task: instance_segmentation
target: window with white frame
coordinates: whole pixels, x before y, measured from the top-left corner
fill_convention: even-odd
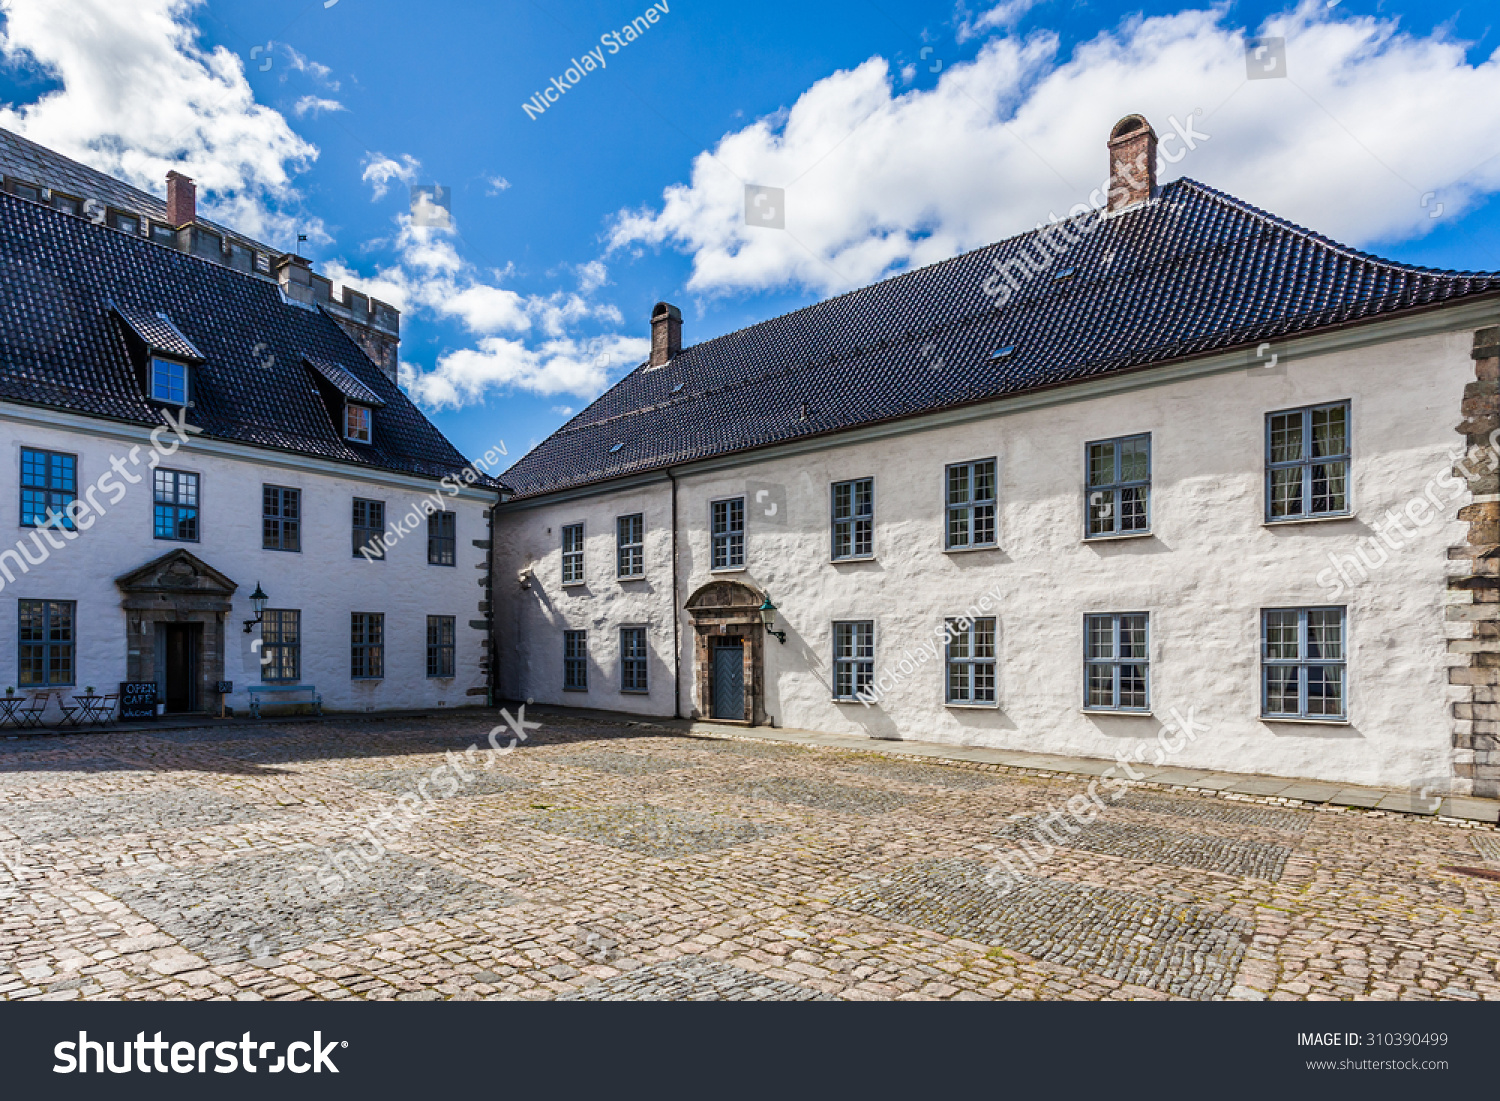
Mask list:
[[[946,548],[951,549],[994,546],[996,542],[996,459],[950,464],[946,469]]]
[[[562,584],[581,584],[584,579],[584,525],[580,523],[562,527]]]
[[[1091,538],[1148,532],[1150,525],[1149,501],[1150,493],[1150,434],[1130,436],[1087,443],[1087,475],[1086,536]]]
[[[1085,708],[1091,710],[1116,711],[1145,711],[1149,709],[1149,630],[1147,613],[1091,614],[1085,617]]]
[[[1345,719],[1347,711],[1347,678],[1346,608],[1340,607],[1266,609],[1262,614],[1263,716],[1270,718]]]
[[[712,569],[742,568],[745,563],[745,502],[743,496],[711,502]]]
[[[639,513],[617,517],[617,576],[621,578],[641,577],[644,573],[644,525],[643,514]]]
[[[347,402],[345,409],[345,436],[348,440],[369,444],[372,438],[372,429],[373,411],[370,407]]]
[[[997,700],[996,686],[997,622],[996,617],[981,617],[972,619],[950,619],[946,621],[948,641],[946,649],[946,701],[950,704],[993,705]]]
[[[861,692],[868,692],[874,682],[874,621],[848,621],[833,623],[834,657],[834,698],[841,700],[856,700]]]
[[[169,404],[186,405],[188,398],[188,367],[185,363],[153,356],[151,360],[152,398],[156,401]]]
[[[832,558],[836,560],[873,557],[873,478],[865,478],[834,483],[832,487]]]
[[[1268,414],[1266,431],[1267,467],[1267,519],[1271,521],[1345,515],[1349,513],[1348,487],[1350,463],[1350,404],[1343,401]]]
[[[621,691],[627,693],[648,693],[647,670],[648,657],[645,627],[621,627],[620,634],[621,674]]]
[[[564,689],[571,691],[587,691],[587,632],[583,630],[566,630],[564,634]]]

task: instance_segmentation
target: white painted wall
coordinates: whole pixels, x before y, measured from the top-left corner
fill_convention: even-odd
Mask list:
[[[487,551],[473,543],[489,539],[485,511],[494,496],[469,490],[442,498],[457,515],[457,566],[428,565],[426,520],[390,547],[384,562],[368,562],[352,555],[352,498],[384,500],[387,522],[395,522],[439,487],[438,483],[194,439],[160,465],[201,475],[200,541],[196,543],[154,539],[149,440],[137,429],[50,413],[41,424],[35,411],[0,405],[0,465],[10,501],[2,550],[34,534],[19,524],[20,451],[24,446],[76,454],[80,496],[119,458],[139,478],[115,506],[107,489],[95,497],[108,510],[42,563],[0,585],[0,684],[17,686],[17,600],[60,599],[77,601],[77,688],[114,692],[126,677],[126,627],[116,578],[181,547],[237,583],[231,622],[226,625],[225,678],[235,683],[228,703],[242,712],[249,705],[245,687],[260,682],[258,654],[250,648],[260,629],[244,634],[242,621],[253,617],[249,596],[259,582],[273,607],[302,610],[302,683],[315,685],[329,710],[481,706],[486,698],[465,693],[486,683],[480,665],[486,631],[470,625],[481,620],[482,580]],[[290,486],[302,490],[302,550],[294,553],[261,548],[262,485]],[[378,681],[350,679],[350,613],[358,611],[385,613],[385,677]],[[426,675],[426,616],[453,615],[456,621],[455,678],[429,679]],[[140,446],[139,466],[130,466],[131,447]]]
[[[1413,533],[1367,581],[1335,595],[1329,554],[1351,554],[1391,509],[1402,509],[1452,464],[1463,388],[1473,377],[1470,332],[1453,332],[1294,360],[1278,371],[1242,369],[801,455],[747,462],[734,470],[679,477],[679,605],[709,578],[708,503],[757,483],[785,487],[785,525],[751,514],[746,571],[735,576],[772,594],[789,641],[767,644],[766,710],[778,726],[1109,758],[1157,735],[1175,708],[1210,729],[1169,759],[1180,765],[1387,785],[1451,775],[1452,756],[1444,624],[1446,549],[1464,539],[1467,527],[1453,519],[1468,496],[1445,502],[1444,519],[1405,527]],[[611,635],[625,621],[647,621],[660,666],[671,661],[670,485],[663,483],[501,513],[497,549],[502,678],[508,694],[559,703],[670,715],[673,703],[656,676],[649,702],[621,696]],[[831,701],[831,624],[843,618],[876,621],[877,671],[891,667],[992,590],[999,595],[999,707],[987,709],[945,707],[941,661],[927,661],[873,707]],[[1260,720],[1259,610],[1328,604],[1348,606],[1349,723],[1334,726]],[[1273,526],[1264,525],[1264,425],[1269,411],[1343,399],[1352,401],[1353,518]],[[1141,432],[1153,434],[1153,528],[1150,537],[1103,543],[1083,542],[1085,442]],[[1151,617],[1151,716],[1083,714],[1082,632],[1085,613],[1147,611]],[[942,543],[944,464],[992,456],[1000,461],[999,549],[945,554]],[[876,481],[876,560],[855,565],[829,562],[829,484],[866,475]],[[632,591],[612,580],[614,515],[647,512],[649,580]],[[607,685],[584,694],[561,693],[562,628],[588,626]],[[581,520],[588,525],[587,588],[560,589],[560,525]],[[683,713],[695,706],[691,623],[683,616],[680,647]],[[529,562],[536,571],[530,590],[519,589],[515,572]]]

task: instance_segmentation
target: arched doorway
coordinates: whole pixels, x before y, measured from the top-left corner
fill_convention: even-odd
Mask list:
[[[694,625],[694,662],[696,694],[692,717],[754,726],[764,723],[763,662],[764,631],[759,611],[765,594],[740,582],[721,580],[702,585],[685,604]]]

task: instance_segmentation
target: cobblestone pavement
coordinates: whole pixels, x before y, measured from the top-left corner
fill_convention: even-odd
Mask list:
[[[1500,999],[1500,881],[1448,869],[1500,867],[1500,832],[1472,823],[1139,786],[1085,827],[1058,833],[1060,845],[1017,880],[990,874],[1049,814],[1086,790],[1086,778],[990,766],[906,760],[887,742],[860,753],[740,740],[694,739],[652,726],[550,714],[513,754],[486,749],[495,712],[418,719],[275,724],[142,733],[110,732],[0,740],[0,999],[682,999],[686,1000],[1328,998]]]

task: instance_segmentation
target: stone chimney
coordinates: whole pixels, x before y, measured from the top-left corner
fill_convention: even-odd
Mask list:
[[[277,258],[274,265],[274,272],[284,293],[290,298],[309,305],[313,304],[313,296],[311,263],[308,259],[289,253]]]
[[[172,228],[177,229],[193,224],[196,217],[195,194],[195,185],[193,180],[175,171],[170,171],[167,176],[167,221]]]
[[[1148,122],[1141,115],[1130,115],[1119,121],[1112,130],[1108,143],[1110,159],[1107,212],[1114,214],[1148,200],[1156,189],[1157,137]]]
[[[653,309],[651,317],[651,348],[648,367],[662,367],[682,350],[682,317],[677,307],[665,302],[658,302]]]

